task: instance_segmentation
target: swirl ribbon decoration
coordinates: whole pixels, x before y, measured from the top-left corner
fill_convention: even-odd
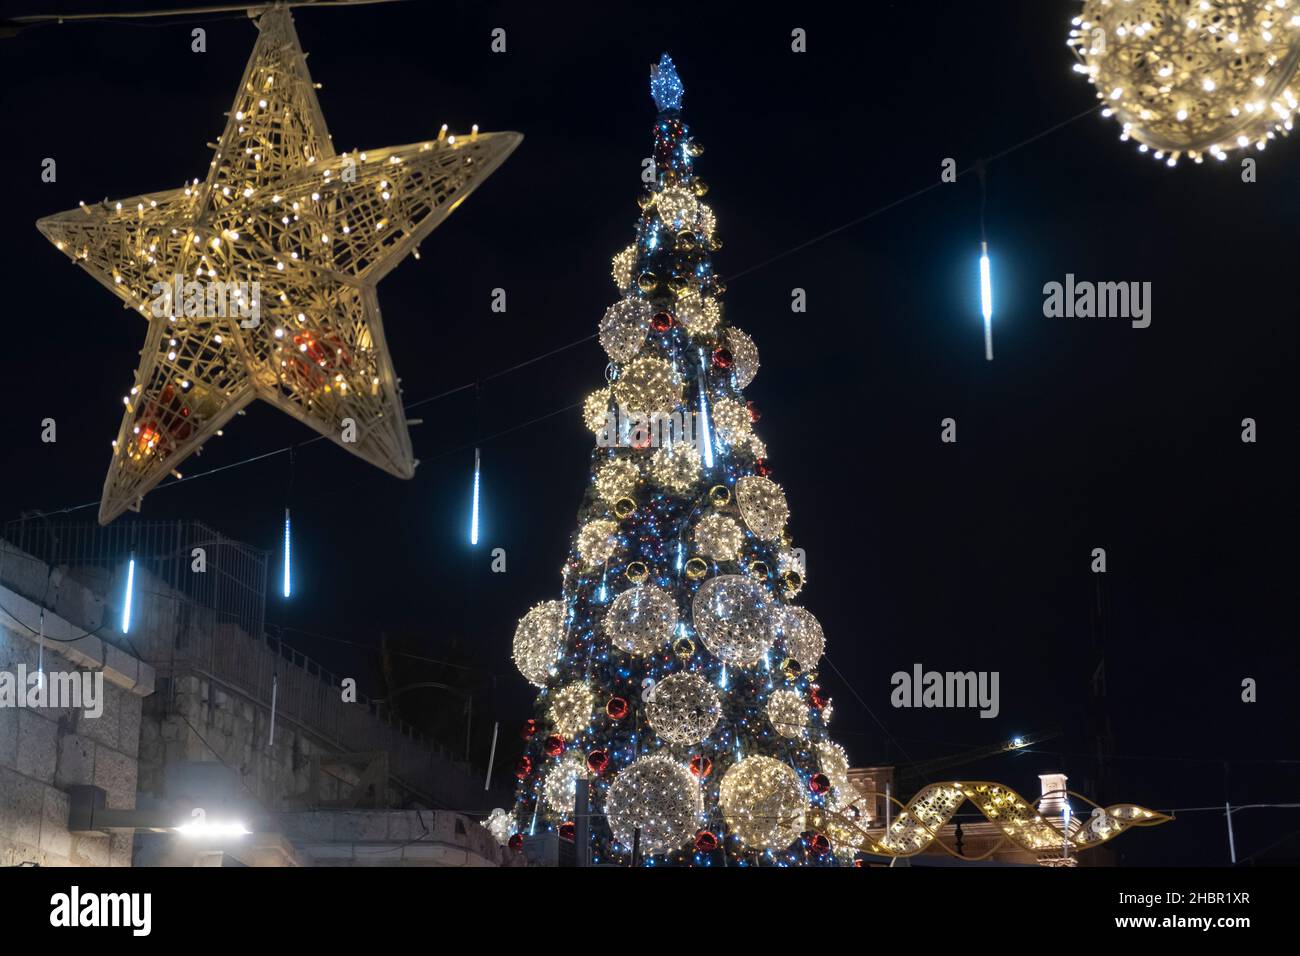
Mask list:
[[[970,861],[986,858],[1007,842],[1042,857],[1057,856],[1067,858],[1076,851],[1094,849],[1130,828],[1160,825],[1174,818],[1133,804],[1118,804],[1103,808],[1074,791],[1058,791],[1044,796],[1072,796],[1093,807],[1090,817],[1074,817],[1067,828],[1054,824],[1031,803],[1009,787],[993,782],[951,782],[928,784],[905,805],[890,797],[902,809],[885,831],[872,833],[842,811],[814,810],[809,814],[809,824],[824,831],[834,843],[868,853],[897,858],[916,856],[935,842],[953,857]],[[977,857],[961,855],[939,839],[938,831],[951,820],[962,803],[968,800],[1001,831],[1002,839],[994,848]]]

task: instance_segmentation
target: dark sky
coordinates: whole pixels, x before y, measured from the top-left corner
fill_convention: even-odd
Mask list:
[[[1115,124],[1090,115],[989,166],[987,224],[994,274],[996,362],[984,361],[977,284],[979,190],[973,174],[756,270],[750,267],[937,180],[944,156],[965,168],[1089,107],[1093,91],[1073,73],[1064,35],[1078,5],[1060,0],[994,0],[977,4],[870,3],[861,15],[804,5],[776,14],[677,4],[594,12],[531,4],[402,4],[296,12],[296,22],[337,149],[425,140],[440,127],[520,130],[527,138],[503,168],[378,287],[385,327],[408,402],[434,395],[588,336],[615,295],[609,258],[632,240],[641,159],[651,150],[648,65],[669,49],[687,86],[685,118],[708,151],[697,162],[726,245],[713,262],[730,283],[727,315],[757,340],[763,365],[748,393],[764,414],[757,428],[791,504],[794,541],[809,554],[804,602],[826,626],[836,732],[857,765],[927,760],[1029,731],[1062,729],[1035,751],[935,773],[993,778],[1033,795],[1038,773],[1064,769],[1079,790],[1092,778],[1088,694],[1097,582],[1089,567],[1092,548],[1107,549],[1105,649],[1114,756],[1100,802],[1131,801],[1162,809],[1218,804],[1235,803],[1295,801],[1300,790],[1295,620],[1295,223],[1300,213],[1300,144],[1283,142],[1259,156],[1259,182],[1242,184],[1235,162],[1169,170],[1118,141]],[[36,27],[0,42],[5,291],[3,516],[96,501],[146,325],[65,260],[32,227],[40,215],[202,178],[256,32],[244,16],[202,17],[208,52],[190,52],[191,22],[98,21]],[[575,409],[484,444],[483,545],[471,552],[466,537],[476,409],[470,391],[421,408],[412,440],[422,464],[414,481],[397,481],[323,441],[298,451],[294,487],[298,594],[269,615],[292,627],[375,647],[382,632],[427,656],[455,656],[499,678],[476,720],[501,719],[509,742],[532,697],[508,658],[515,621],[536,601],[556,596],[592,447]],[[266,549],[276,548],[289,471],[285,455],[149,494],[144,518],[195,518]],[[572,404],[603,383],[604,354],[593,340],[484,386],[480,429],[499,432]],[[1002,714],[891,709],[889,675],[913,667],[999,671]],[[1043,317],[1041,287],[1070,273],[1081,279],[1152,282],[1152,323]],[[1227,862],[1222,815],[1189,812],[1172,825],[1123,837],[1116,846],[1130,863]],[[312,438],[313,432],[258,403],[184,469],[194,473]],[[1238,853],[1246,857],[1300,828],[1297,811],[1250,810],[1236,817]],[[340,671],[374,675],[374,653],[302,635],[299,648]],[[488,572],[490,548],[506,548],[508,573]],[[790,53],[791,28],[807,29],[809,53]],[[939,442],[942,418],[958,420],[957,445]],[[1244,677],[1259,680],[1259,703],[1239,701]],[[506,28],[508,53],[491,54],[489,31]],[[40,443],[42,418],[58,420],[58,443]],[[1258,420],[1259,443],[1240,442],[1240,421]],[[791,315],[793,287],[807,290],[808,313]],[[57,183],[40,182],[42,158],[57,159]],[[508,290],[507,314],[489,311],[495,287]],[[66,1],[59,11],[106,8]]]

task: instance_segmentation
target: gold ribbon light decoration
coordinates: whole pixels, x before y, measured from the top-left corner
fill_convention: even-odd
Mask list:
[[[138,371],[128,393],[98,516],[105,525],[139,500],[257,397],[288,413],[347,450],[397,477],[412,478],[415,464],[398,382],[384,336],[375,285],[503,162],[523,138],[515,132],[446,134],[422,143],[339,155],[335,152],[289,11],[277,4],[258,18],[259,34],[205,180],[193,180],[182,187],[78,208],[42,219],[36,225],[49,240],[150,323]]]
[[[1115,117],[1122,126],[1121,140],[1136,140],[1138,148],[1173,167],[1183,154],[1200,164],[1207,154],[1224,161],[1229,150],[1251,148],[1262,151],[1270,140],[1291,130],[1300,101],[1296,75],[1300,60],[1300,0],[1087,0],[1081,14],[1073,20],[1068,42],[1078,61],[1074,68],[1096,87],[1105,115]]]

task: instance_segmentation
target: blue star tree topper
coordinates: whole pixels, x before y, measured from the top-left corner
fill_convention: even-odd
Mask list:
[[[657,108],[661,112],[680,109],[684,88],[671,57],[665,51],[656,65],[650,65],[650,91]]]

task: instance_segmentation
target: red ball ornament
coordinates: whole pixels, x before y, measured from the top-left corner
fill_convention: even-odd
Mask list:
[[[693,756],[689,763],[690,772],[697,777],[702,778],[708,777],[712,770],[712,762],[710,758],[700,755]]]
[[[521,833],[516,833],[509,837],[507,844],[512,851],[519,852],[522,850],[523,842],[523,837]]]
[[[674,319],[671,313],[661,311],[656,313],[652,316],[650,324],[652,329],[657,332],[666,332],[674,325]]]
[[[544,750],[547,755],[552,757],[560,755],[564,749],[564,739],[559,735],[553,735],[547,737],[544,742]]]
[[[771,472],[771,468],[765,459],[759,459],[755,461],[754,470],[759,477],[767,477]]]
[[[724,370],[729,369],[733,363],[733,357],[731,351],[725,348],[718,348],[712,354],[711,360],[713,365],[718,368]]]
[[[825,793],[830,789],[831,785],[830,781],[826,774],[819,772],[812,775],[809,781],[809,787],[814,794],[821,794]]]
[[[613,719],[618,720],[626,717],[629,711],[629,705],[627,700],[621,697],[616,696],[611,698],[607,703],[606,710],[608,716]]]
[[[537,719],[527,719],[524,723],[521,729],[521,738],[525,740],[531,739],[537,733],[538,727]]]
[[[697,850],[701,852],[712,852],[716,850],[718,846],[718,840],[715,834],[706,830],[700,830],[695,837],[694,845]]]
[[[533,764],[531,758],[526,755],[521,757],[516,766],[515,774],[518,779],[524,779],[532,772]]]
[[[814,833],[809,841],[809,845],[813,852],[817,854],[826,854],[830,849],[830,842],[826,836],[820,833]]]
[[[754,402],[751,400],[746,401],[746,405],[752,423],[756,423],[761,420],[761,414]]]
[[[823,709],[828,702],[828,698],[824,696],[818,687],[814,686],[811,690],[810,695],[810,701],[813,707],[819,710]]]
[[[559,834],[560,838],[571,842],[575,840],[576,834],[576,825],[572,822],[564,822],[559,828]]]
[[[601,774],[606,770],[609,764],[609,757],[607,752],[602,749],[597,749],[590,752],[587,756],[587,766],[594,774]]]

